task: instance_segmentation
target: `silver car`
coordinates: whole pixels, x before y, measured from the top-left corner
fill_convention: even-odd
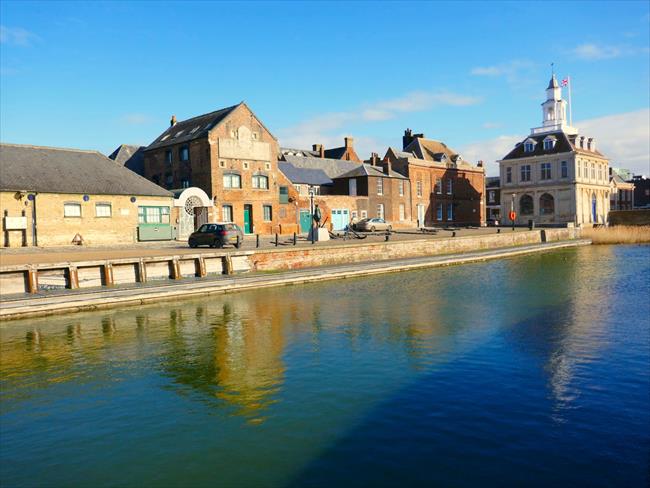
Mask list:
[[[363,219],[356,223],[355,229],[359,231],[367,231],[371,232],[380,231],[392,231],[392,225],[381,218],[367,218]]]

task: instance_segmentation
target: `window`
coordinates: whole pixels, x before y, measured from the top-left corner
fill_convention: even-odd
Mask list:
[[[403,204],[399,204],[399,219],[400,221],[404,221],[405,219],[405,205]]]
[[[180,149],[180,157],[181,161],[185,162],[189,161],[189,147],[187,146],[182,146]]]
[[[568,176],[568,165],[567,161],[562,161],[561,164],[561,177],[563,178],[567,178]]]
[[[535,144],[531,142],[526,142],[524,145],[524,150],[526,153],[533,152],[534,150]]]
[[[224,188],[241,188],[241,177],[239,174],[231,173],[227,173],[223,175],[223,184]]]
[[[362,210],[360,213],[361,217],[361,219],[363,219],[367,218],[367,212],[366,210]]]
[[[172,151],[170,150],[166,150],[165,155],[165,162],[168,164],[172,164],[173,160]]]
[[[529,195],[523,195],[520,199],[520,214],[523,215],[532,215],[534,206],[533,203],[533,198]]]
[[[64,203],[64,217],[76,218],[80,218],[81,216],[81,204],[77,203]]]
[[[111,217],[112,213],[111,203],[98,203],[95,205],[95,209],[96,217]]]
[[[452,194],[453,190],[453,181],[450,177],[450,179],[447,179],[447,194],[450,195]]]
[[[243,162],[243,169],[248,170],[250,166],[249,163],[250,162]]]
[[[404,182],[403,180],[399,180],[398,182],[398,186],[399,196],[404,196]]]
[[[545,139],[543,144],[544,150],[551,150],[554,148],[555,142],[554,140],[550,139]]]
[[[190,180],[187,178],[183,178],[181,181],[181,187],[184,188],[189,188],[190,186]]]
[[[280,218],[286,218],[286,208],[284,207],[280,207]]]
[[[494,190],[490,190],[488,193],[488,199],[489,203],[495,203],[495,192]]]
[[[435,192],[438,194],[441,194],[442,192],[442,179],[440,178],[436,178],[435,188]]]
[[[416,183],[416,193],[418,197],[422,197],[422,183],[419,179]]]
[[[582,162],[578,162],[577,169],[578,173],[577,175],[580,179],[582,172]]]
[[[219,167],[224,168],[225,168],[226,164],[225,161],[221,160],[220,162],[219,160]]]
[[[232,222],[233,220],[233,207],[230,205],[223,205],[222,208],[222,218],[224,222]]]
[[[268,171],[272,170],[271,169],[271,163],[267,163],[269,162],[265,163],[265,169]]]
[[[551,179],[551,163],[542,163],[541,166],[541,180],[547,180]]]
[[[595,165],[593,162],[591,165],[591,178],[592,180],[595,179]]]
[[[436,206],[436,220],[438,221],[442,221],[443,219],[443,205],[440,203],[439,202]]]
[[[603,174],[602,165],[598,165],[598,179],[601,180],[603,179]]]
[[[279,202],[280,204],[284,204],[288,203],[289,199],[289,190],[287,186],[280,186],[279,189]]]
[[[169,207],[138,206],[138,220],[140,224],[169,224]]]
[[[348,187],[349,193],[347,193],[351,196],[356,196],[357,194],[357,183],[356,178],[352,178],[348,180]]]
[[[173,183],[173,176],[171,173],[167,173],[165,176],[165,183],[167,186],[171,186]]]
[[[521,181],[530,181],[531,177],[531,166],[529,165],[524,165],[522,166],[521,167]]]
[[[554,214],[554,200],[553,196],[545,192],[540,198],[540,215],[550,215]]]
[[[453,221],[453,204],[447,204],[447,221]]]
[[[511,183],[512,181],[512,169],[511,167],[507,167],[506,170],[506,181],[507,183]]]
[[[377,195],[383,195],[383,179],[384,178],[381,177],[377,178]]]
[[[258,189],[268,189],[269,187],[268,177],[263,175],[253,175],[252,180],[252,182],[253,188]]]
[[[268,222],[272,221],[272,206],[270,205],[263,205],[263,215],[264,221]]]
[[[377,217],[381,219],[384,219],[384,205],[382,204],[378,204],[377,207]]]

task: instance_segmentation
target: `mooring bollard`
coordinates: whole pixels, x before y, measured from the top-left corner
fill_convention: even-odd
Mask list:
[[[293,245],[295,246],[297,243],[297,235],[295,231],[293,234]]]
[[[385,240],[386,242],[390,240],[390,233],[386,233],[385,238]]]
[[[278,244],[278,235],[276,232],[275,237],[275,245],[277,248]]]
[[[501,230],[500,228],[497,228],[497,234],[500,234]]]
[[[453,231],[452,233],[452,237],[456,237],[456,231]]]
[[[260,242],[260,238],[259,234],[256,234],[256,248],[259,248]]]

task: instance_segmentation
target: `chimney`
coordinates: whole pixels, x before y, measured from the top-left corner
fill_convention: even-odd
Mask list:
[[[391,175],[390,174],[392,167],[391,162],[389,158],[386,158],[384,162],[385,163],[384,166],[383,170],[384,174],[389,175]]]
[[[403,148],[401,149],[405,150],[409,144],[411,144],[415,139],[420,138],[424,138],[424,134],[423,133],[417,134],[413,134],[411,129],[407,128],[404,133],[403,140]]]
[[[324,158],[324,146],[321,144],[313,144],[312,147],[313,151],[318,153],[318,156],[316,157],[323,158]]]
[[[483,160],[479,160],[477,163],[477,167],[483,167]]]
[[[378,158],[378,154],[373,152],[372,154],[371,152],[371,158],[370,163],[372,166],[376,166],[377,164]]]
[[[354,140],[352,137],[346,137],[344,138],[345,142],[345,147],[348,148],[352,149]]]
[[[171,127],[175,126],[177,122],[176,116],[174,115],[171,116],[170,125]]]

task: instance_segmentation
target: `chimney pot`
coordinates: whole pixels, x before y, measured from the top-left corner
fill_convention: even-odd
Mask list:
[[[177,122],[176,116],[172,114],[170,122],[170,126],[175,126]]]
[[[345,147],[348,148],[352,148],[354,140],[353,137],[346,137],[344,138],[345,142]]]

